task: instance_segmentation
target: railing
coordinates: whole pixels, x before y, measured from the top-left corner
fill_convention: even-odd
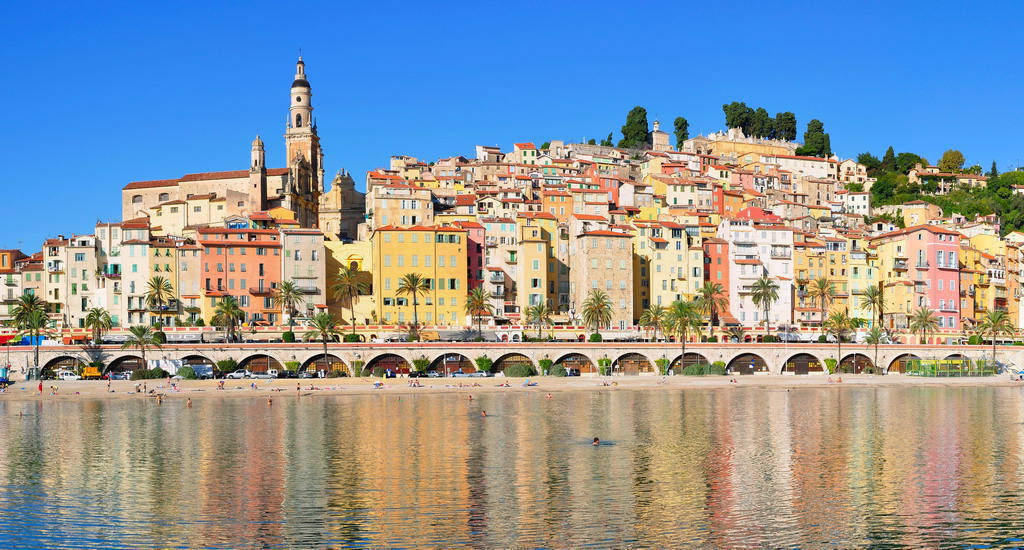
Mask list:
[[[926,269],[930,268],[930,264],[929,261],[925,260],[921,260],[917,262],[915,267],[919,269]]]
[[[904,260],[894,260],[893,268],[899,270],[906,270],[908,269],[908,265],[906,261]]]

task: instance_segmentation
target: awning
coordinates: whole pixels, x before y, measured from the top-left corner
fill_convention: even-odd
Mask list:
[[[201,334],[192,334],[188,333],[182,334],[168,333],[170,334],[166,334],[167,342],[201,342]]]
[[[6,344],[11,341],[15,339],[17,335],[0,335],[0,345]]]

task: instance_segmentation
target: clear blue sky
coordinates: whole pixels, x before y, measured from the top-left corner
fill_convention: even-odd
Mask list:
[[[629,108],[641,104],[667,128],[676,115],[689,118],[692,134],[723,129],[722,104],[735,100],[797,115],[800,135],[811,118],[822,119],[838,155],[848,158],[868,149],[880,156],[888,145],[936,160],[945,148],[958,148],[987,170],[994,158],[1002,170],[1024,158],[1020,130],[1024,115],[1021,23],[1024,19],[1022,2],[671,2],[520,2],[511,4],[346,2],[305,1],[222,4],[216,2],[126,3],[20,2],[6,6],[0,22],[0,63],[4,76],[0,154],[5,160],[0,182],[9,200],[0,227],[0,247],[37,251],[47,235],[91,232],[96,219],[118,220],[121,188],[129,181],[178,177],[189,172],[246,169],[252,137],[259,132],[268,146],[268,165],[283,166],[283,132],[295,59],[301,47],[307,67],[329,175],[345,166],[362,186],[365,172],[401,153],[427,159],[473,153],[473,145],[602,137],[619,129]]]

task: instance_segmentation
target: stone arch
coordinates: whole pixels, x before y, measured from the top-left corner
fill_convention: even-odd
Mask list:
[[[655,365],[644,354],[633,352],[623,354],[617,358],[613,364],[613,370],[621,372],[627,375],[638,375],[642,373],[651,373],[655,371]]]
[[[799,375],[804,375],[814,373],[824,373],[825,371],[823,362],[817,357],[808,353],[798,353],[787,359],[783,366],[783,372],[786,372]]]
[[[890,362],[886,372],[894,372],[901,373],[906,372],[909,361],[918,361],[921,359],[917,355],[906,353],[893,358]]]
[[[687,366],[695,364],[710,364],[710,361],[703,355],[699,353],[687,351],[685,355],[685,360],[681,361],[682,356],[677,356],[673,359],[670,367],[675,374],[682,374],[683,369]]]
[[[42,371],[51,371],[55,372],[62,369],[70,370],[74,372],[78,373],[80,368],[85,366],[87,363],[80,358],[68,355],[62,355],[53,358],[46,362],[43,367]]]
[[[320,353],[312,356],[301,365],[301,370],[311,370],[315,372],[324,370],[328,375],[335,372],[348,373],[349,367],[342,359],[333,354],[327,354],[325,359],[324,354]]]
[[[253,372],[264,372],[274,368],[279,371],[284,370],[283,365],[275,358],[266,354],[255,354],[247,357],[240,361],[237,368],[249,370]]]
[[[475,363],[463,354],[455,353],[446,353],[439,356],[433,360],[427,370],[435,370],[446,375],[459,371],[470,373],[476,371]]]
[[[969,368],[973,365],[973,361],[965,355],[960,353],[956,353],[948,355],[944,358],[944,361],[951,361],[955,362],[959,361],[962,366]]]
[[[768,372],[769,368],[765,360],[757,354],[749,353],[745,353],[737,356],[730,361],[727,368],[731,372],[746,375],[754,374],[756,372]]]
[[[553,366],[561,366],[567,369],[579,369],[580,373],[590,373],[597,372],[597,366],[586,354],[575,352],[565,354],[553,363]]]
[[[146,368],[141,357],[134,355],[123,355],[111,361],[108,365],[106,371],[134,371]]]
[[[514,365],[526,365],[532,368],[536,368],[532,360],[528,357],[520,353],[508,353],[501,356],[492,364],[492,373],[503,372],[507,368]]]
[[[215,366],[216,362],[202,355],[196,354],[191,354],[183,357],[182,360],[183,365],[191,366],[198,365],[206,365]]]
[[[866,371],[874,372],[874,365],[872,361],[866,354],[855,352],[846,355],[839,364],[839,372],[851,372],[855,374],[859,374]]]
[[[411,363],[406,359],[399,355],[391,353],[386,353],[376,356],[366,363],[365,369],[371,371],[378,366],[386,370],[389,369],[393,372],[401,374],[407,374],[411,368]]]

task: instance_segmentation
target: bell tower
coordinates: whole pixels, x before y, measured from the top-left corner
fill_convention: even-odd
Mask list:
[[[311,89],[305,73],[305,65],[300,55],[296,65],[296,71],[290,92],[290,101],[289,114],[285,135],[287,156],[285,161],[291,167],[299,156],[309,163],[310,173],[315,180],[313,187],[322,190],[322,156],[315,122],[312,117]]]

